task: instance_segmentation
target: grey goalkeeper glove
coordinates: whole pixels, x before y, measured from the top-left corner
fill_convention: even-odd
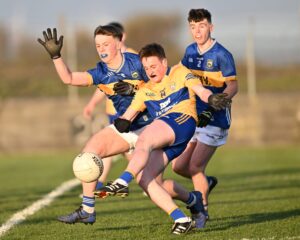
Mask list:
[[[61,57],[61,54],[60,54],[63,44],[63,36],[60,36],[59,41],[57,38],[57,31],[55,27],[53,30],[53,34],[50,28],[47,28],[47,32],[45,31],[43,31],[44,41],[43,41],[39,38],[38,37],[38,42],[42,45],[43,45],[46,50],[49,54],[52,59],[56,59]]]
[[[113,88],[113,89],[118,95],[125,96],[134,96],[135,92],[134,89],[135,91],[135,87],[134,85],[124,81],[121,80],[115,84]]]
[[[231,99],[227,98],[228,96],[228,94],[226,93],[216,93],[218,94],[213,94],[208,97],[208,103],[213,109],[218,110],[225,109],[225,108],[230,106],[231,102],[232,102]]]

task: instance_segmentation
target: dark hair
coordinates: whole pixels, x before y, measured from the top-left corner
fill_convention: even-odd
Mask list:
[[[123,34],[125,30],[124,29],[123,25],[121,23],[117,22],[111,22],[107,25],[111,25],[115,27],[120,29]]]
[[[162,60],[162,59],[166,58],[165,52],[162,46],[156,43],[152,43],[152,44],[145,45],[139,52],[140,59],[145,58],[143,57],[148,57],[155,56]]]
[[[96,35],[100,35],[113,36],[115,38],[119,39],[121,42],[122,38],[122,34],[123,35],[120,29],[112,25],[105,25],[101,26],[101,25],[97,27],[94,32],[94,37],[96,37]]]
[[[206,18],[209,23],[213,22],[211,20],[211,14],[208,10],[201,8],[203,9],[192,9],[189,11],[188,20],[190,22],[195,21],[193,22],[198,22],[204,20]]]

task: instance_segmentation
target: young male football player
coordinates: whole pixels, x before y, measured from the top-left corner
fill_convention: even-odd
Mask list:
[[[83,110],[83,115],[86,119],[90,120],[92,116],[92,114],[96,106],[105,99],[105,108],[107,116],[108,116],[109,124],[112,124],[114,120],[118,117],[118,115],[113,105],[113,103],[110,99],[106,97],[105,93],[101,91],[98,89],[96,89],[93,95],[89,101],[85,106]],[[126,33],[124,28],[122,24],[118,22],[111,22],[107,25],[111,25],[117,28],[121,31],[122,35],[121,44],[120,48],[122,53],[128,52],[137,54],[137,53],[134,49],[127,47],[125,43],[126,39]],[[96,187],[96,189],[100,189],[103,185],[103,184],[106,180],[110,170],[112,163],[112,158],[114,157],[108,157],[103,160],[104,165],[103,172],[98,181]],[[126,158],[128,159],[130,158],[130,154],[126,153]]]
[[[205,9],[191,9],[188,16],[188,20],[191,33],[195,42],[190,45],[186,48],[185,54],[181,62],[185,66],[196,76],[200,79],[204,87],[210,90],[214,93],[226,93],[231,100],[236,94],[238,90],[238,85],[236,79],[236,72],[234,60],[231,53],[226,49],[211,36],[213,30],[213,26],[210,12]],[[206,177],[205,170],[207,165],[218,147],[226,143],[228,132],[231,122],[230,106],[224,109],[218,111],[214,110],[197,96],[197,111],[200,116],[200,127],[196,128],[194,136],[183,154],[176,159],[172,163],[173,170],[180,175],[191,178],[193,182],[195,189],[201,192],[203,196],[203,201],[208,219],[208,194],[210,190],[208,181],[211,181],[214,186],[217,182],[217,178]]]
[[[94,33],[96,49],[101,60],[96,67],[85,72],[72,72],[64,62],[60,54],[63,44],[63,35],[58,40],[56,29],[48,29],[43,32],[44,40],[38,39],[39,43],[43,45],[51,57],[55,66],[57,73],[64,84],[78,86],[85,86],[96,85],[113,103],[118,115],[121,116],[129,106],[133,98],[132,93],[125,96],[120,95],[119,87],[120,83],[128,81],[134,85],[138,85],[147,77],[144,71],[138,55],[130,53],[121,53],[121,46],[122,32],[117,28],[111,25],[107,25],[97,27]],[[125,152],[134,147],[138,135],[142,130],[144,126],[150,123],[152,119],[148,112],[144,111],[139,114],[133,122],[128,133],[121,133],[115,129],[113,125],[106,127],[93,135],[88,141],[81,152],[91,152],[103,158]],[[97,181],[90,183],[86,183],[82,182],[83,192],[82,204],[80,208],[68,215],[59,217],[58,220],[67,223],[74,223],[78,222],[85,223],[95,223],[96,215],[94,208],[95,200],[93,192],[95,189]],[[126,92],[135,90],[131,88]],[[125,192],[120,194],[127,194]]]
[[[146,191],[153,202],[171,216],[174,221],[172,232],[175,234],[187,233],[192,227],[192,220],[183,213],[175,203],[170,195],[160,184],[156,179],[164,170],[168,163],[181,154],[185,148],[195,131],[197,117],[194,93],[214,108],[219,109],[225,108],[231,101],[226,98],[226,94],[214,94],[209,90],[204,88],[198,78],[195,78],[188,69],[183,66],[176,66],[172,68],[168,68],[167,61],[164,50],[159,44],[149,44],[142,48],[139,54],[143,65],[149,79],[149,82],[143,85],[136,94],[134,99],[129,107],[123,115],[113,123],[120,132],[125,132],[129,131],[131,123],[139,113],[143,111],[147,108],[151,116],[156,119],[142,131],[138,139],[133,153],[132,158],[123,174],[115,181],[101,188],[102,194],[115,195],[128,188],[128,184],[136,177],[141,187]],[[200,192],[189,193],[183,189],[179,194],[178,198],[190,205],[191,209],[196,215],[201,214],[201,208],[193,209],[196,198],[195,194]]]

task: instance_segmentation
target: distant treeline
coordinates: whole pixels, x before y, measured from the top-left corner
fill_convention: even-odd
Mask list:
[[[67,87],[60,82],[51,61],[48,56],[34,38],[23,33],[17,34],[13,37],[7,28],[0,23],[0,99],[11,97],[29,97],[52,96],[65,96],[67,93]],[[158,42],[164,46],[168,59],[170,65],[178,63],[183,56],[184,50],[180,45],[179,39],[182,22],[181,17],[177,15],[163,16],[159,15],[155,16],[146,16],[130,18],[124,24],[127,34],[127,38],[126,42],[128,46],[138,51],[144,45],[151,42]],[[258,92],[287,91],[300,91],[300,75],[299,66],[285,66],[274,68],[260,63],[256,65],[257,75],[257,86]],[[94,45],[93,32],[88,32],[83,29],[77,29],[74,33],[77,60],[78,68],[73,70],[83,71],[94,67],[98,61],[98,57]],[[240,90],[245,91],[247,86],[246,79],[246,68],[243,62],[236,59],[238,77],[240,84]],[[67,45],[73,39],[67,39],[67,37],[62,29],[58,29],[59,34],[65,35],[63,52],[63,56],[66,62],[68,62]],[[90,94],[94,90],[88,89],[83,89],[78,92],[83,95]],[[42,37],[42,32],[35,35]]]

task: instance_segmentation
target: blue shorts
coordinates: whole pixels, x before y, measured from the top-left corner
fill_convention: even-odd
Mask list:
[[[186,114],[178,113],[174,113],[174,112],[163,116],[159,118],[158,119],[163,121],[169,125],[173,130],[175,134],[175,140],[173,144],[167,147],[164,147],[163,150],[167,156],[169,161],[171,161],[182,153],[185,149],[190,140],[193,136],[195,131],[196,126],[196,122],[194,118],[191,116]]]

